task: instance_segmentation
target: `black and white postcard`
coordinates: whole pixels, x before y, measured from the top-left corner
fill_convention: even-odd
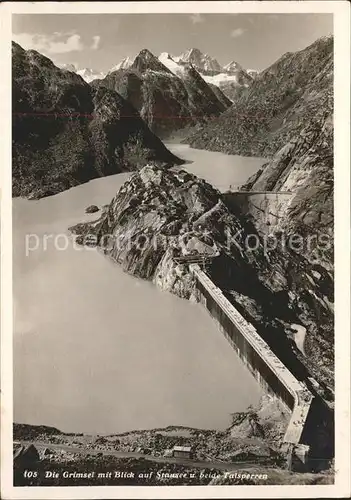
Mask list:
[[[347,496],[349,464],[350,339],[349,316],[349,113],[350,95],[349,4],[345,2],[282,2],[71,2],[8,2],[0,7],[2,40],[1,74],[2,160],[1,192],[2,326],[2,498],[157,498],[328,497]]]

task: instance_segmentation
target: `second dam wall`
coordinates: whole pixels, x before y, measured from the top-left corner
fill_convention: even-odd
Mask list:
[[[228,192],[223,194],[223,198],[226,205],[231,211],[238,212],[243,215],[251,217],[258,231],[265,234],[270,227],[279,226],[280,221],[285,214],[290,201],[293,195],[291,192],[251,192],[239,191],[237,192]]]

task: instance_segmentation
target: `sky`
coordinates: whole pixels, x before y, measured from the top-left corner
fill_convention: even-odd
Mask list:
[[[193,14],[14,14],[12,21],[13,39],[26,49],[35,49],[50,58],[57,64],[69,63],[74,64],[80,69],[86,67],[105,72],[126,57],[135,57],[140,50],[147,48],[157,56],[162,52],[168,52],[173,55],[179,55],[190,48],[197,48],[217,59],[220,64],[224,65],[234,60],[247,69],[263,70],[274,62],[285,53],[301,50],[319,38],[333,33],[333,19],[332,14]]]

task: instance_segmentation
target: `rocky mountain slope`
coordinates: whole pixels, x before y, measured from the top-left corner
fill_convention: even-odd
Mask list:
[[[120,69],[107,75],[103,80],[93,81],[93,87],[103,86],[116,91],[127,100],[139,111],[141,116],[153,131],[160,137],[166,137],[175,130],[203,121],[212,116],[217,116],[231,104],[222,94],[217,98],[218,91],[214,92],[191,65],[182,65],[179,70],[174,72],[166,66],[149,51],[145,49],[140,52],[129,69]]]
[[[310,46],[299,52],[286,54],[270,67],[259,74],[247,91],[233,106],[201,131],[195,134],[189,138],[190,144],[197,148],[201,148],[248,156],[263,156],[270,157],[303,129],[312,120],[319,121],[320,117],[315,114],[330,113],[331,105],[333,74],[333,37],[326,37],[318,40]]]
[[[304,311],[299,317],[307,331],[305,346],[305,355],[311,367],[333,388],[334,319],[333,314],[333,91],[333,37],[324,37],[300,52],[286,54],[268,69],[260,73],[245,95],[220,117],[186,140],[194,147],[212,149],[234,154],[267,157],[267,164],[243,186],[242,190],[283,192],[291,194],[279,200],[279,194],[261,209],[256,211],[254,223],[261,233],[265,233],[267,238],[282,240],[292,237],[296,239],[289,249],[276,253],[272,266],[272,272],[276,273],[281,266],[288,270],[289,293]],[[275,213],[277,203],[284,203],[283,209],[272,225],[267,224],[265,215]]]
[[[13,159],[12,163],[13,183],[13,195],[39,198],[56,193],[99,176],[109,175],[123,171],[136,169],[151,161],[167,164],[181,163],[148,128],[132,105],[115,92],[104,87],[92,88],[79,76],[73,72],[57,68],[51,60],[32,50],[25,51],[17,44],[13,43]]]
[[[262,170],[252,177],[242,189],[258,191],[291,191],[291,196],[286,204],[284,216],[278,219],[274,227],[268,229],[275,232],[298,233],[305,237],[317,237],[326,243],[319,245],[316,238],[311,245],[308,258],[318,264],[323,265],[331,274],[333,266],[333,163],[333,38],[325,38],[318,41],[300,53],[286,55],[269,71],[268,79],[276,70],[280,75],[280,64],[295,74],[295,91],[289,95],[295,96],[291,106],[284,110],[270,122],[269,130],[260,143],[254,140],[253,151],[269,156],[271,151],[275,153]],[[303,69],[312,73],[307,82]],[[285,66],[290,59],[290,64],[294,66]],[[296,70],[302,67],[301,74]]]
[[[333,212],[333,192],[334,188],[333,175],[333,119],[330,106],[329,113],[327,109],[318,110],[314,118],[301,129],[300,134],[295,136],[284,145],[265,166],[242,187],[243,190],[264,191],[290,191],[291,195],[285,204],[285,215],[277,219],[274,227],[269,228],[270,231],[295,233],[306,237],[317,236],[323,244],[318,245],[317,239],[312,243],[308,257],[312,261],[323,265],[331,272],[333,268],[333,246],[332,242],[334,217]],[[263,220],[258,222],[264,224]]]
[[[222,195],[210,185],[185,171],[171,172],[155,166],[146,166],[125,183],[98,220],[92,223],[78,225],[71,229],[81,244],[97,244],[126,271],[144,279],[151,280],[164,290],[170,291],[184,298],[193,298],[193,282],[187,266],[177,263],[177,257],[192,254],[208,254],[216,256],[208,270],[214,281],[227,294],[228,298],[257,329],[280,358],[298,378],[307,379],[311,373],[319,381],[322,393],[332,386],[333,359],[332,316],[324,305],[333,301],[330,275],[320,266],[315,266],[303,257],[273,250],[265,253],[263,241],[258,239],[259,243],[254,252],[245,248],[246,235],[255,235],[255,229],[227,208]],[[302,356],[293,341],[292,324],[298,324],[308,328],[311,342],[307,350],[308,358]],[[318,269],[320,287],[311,287],[310,280],[314,278]],[[314,355],[317,351],[315,344],[323,354],[323,363]],[[320,332],[321,324],[324,330]]]

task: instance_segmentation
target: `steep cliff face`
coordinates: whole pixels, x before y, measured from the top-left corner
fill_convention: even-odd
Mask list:
[[[334,277],[333,188],[333,120],[330,105],[317,111],[314,119],[307,125],[282,148],[273,157],[242,189],[257,191],[291,191],[290,195],[282,195],[284,205],[269,227],[266,223],[263,210],[254,214],[256,227],[269,238],[289,237],[293,243],[288,254],[282,252],[280,258],[287,261],[285,265],[289,270],[290,295],[295,296],[295,300],[301,304],[303,323],[307,329],[304,352],[310,364],[322,372],[332,387],[333,373],[334,329],[334,308],[333,287]],[[270,202],[264,212],[277,213],[274,198],[269,196]]]
[[[300,310],[299,321],[306,329],[304,356],[312,371],[322,376],[332,389],[333,382],[334,323],[333,310],[333,102],[333,37],[318,39],[314,44],[299,52],[286,54],[268,69],[259,74],[244,96],[222,115],[186,140],[193,146],[223,151],[229,153],[267,157],[267,164],[242,187],[242,191],[266,192],[282,192],[278,211],[275,196],[268,196],[261,206],[256,206],[248,213],[257,230],[269,241],[278,241],[278,248],[272,252],[271,265],[273,276],[285,275],[287,293]],[[284,242],[288,242],[288,248],[283,248]]]
[[[241,312],[257,329],[283,361],[300,377],[307,377],[305,360],[294,343],[292,324],[305,325],[321,342],[320,349],[331,346],[322,370],[317,363],[312,367],[312,373],[320,381],[330,387],[333,355],[332,340],[326,326],[328,322],[328,312],[321,307],[317,310],[306,287],[311,288],[308,277],[316,275],[317,270],[306,260],[264,248],[264,243],[249,224],[228,210],[220,193],[204,181],[184,171],[172,172],[153,166],[146,166],[125,183],[98,220],[92,223],[79,224],[71,229],[78,237],[78,241],[83,244],[97,244],[127,271],[141,278],[151,280],[163,289],[185,298],[191,298],[193,294],[193,281],[187,265],[182,262],[182,257],[190,255],[210,255],[214,257],[207,270],[213,280]],[[319,280],[325,284],[320,288],[314,301],[332,301],[330,279],[324,271],[319,271]],[[255,239],[254,249],[248,247],[248,237]],[[299,275],[302,264],[309,273]],[[326,328],[323,336],[318,332],[321,324]]]
[[[183,163],[175,157],[149,129],[133,106],[115,92],[105,88],[93,89],[77,74],[57,68],[51,60],[32,50],[25,51],[18,44],[13,44],[13,158],[12,166],[13,178],[13,195],[38,198],[59,192],[96,177],[139,168],[151,161],[167,164]]]
[[[333,37],[327,37],[318,40],[310,46],[299,52],[286,54],[273,65],[259,74],[248,89],[228,110],[201,131],[189,137],[187,141],[194,147],[250,156],[261,156],[270,157],[294,137],[312,120],[328,106],[329,110],[332,92],[333,72]]]
[[[303,246],[302,251],[297,248],[295,253],[301,255],[311,263],[318,266],[322,266],[331,278],[333,271],[333,224],[334,220],[333,207],[333,91],[332,83],[333,73],[333,62],[328,55],[328,62],[318,74],[291,111],[294,121],[296,113],[296,129],[291,126],[286,133],[287,122],[281,129],[280,133],[286,142],[257,174],[248,180],[241,190],[284,192],[288,192],[292,194],[285,198],[284,211],[275,218],[275,223],[265,227],[265,220],[259,218],[255,220],[263,232],[274,234],[281,233],[299,236],[311,241],[308,250]],[[311,283],[315,294],[319,285]],[[330,43],[330,39],[319,42],[325,44]],[[300,124],[297,119],[300,115]]]
[[[116,91],[126,99],[139,111],[141,116],[149,126],[151,130],[161,137],[167,137],[172,131],[180,129],[190,124],[194,124],[213,116],[217,116],[231,104],[219,90],[215,92],[203,79],[197,71],[189,65],[180,66],[180,71],[175,74],[148,50],[142,50],[128,69],[120,69],[107,75],[105,79],[94,81],[93,86],[103,86]]]
[[[316,233],[332,239],[333,233],[333,123],[331,108],[325,107],[320,112],[316,112],[316,117],[284,146],[276,154],[263,168],[260,172],[251,178],[242,188],[243,190],[264,191],[291,191],[291,196],[286,199],[284,213],[276,219],[275,224],[267,229],[271,232],[283,231],[291,233],[295,232],[305,236]],[[330,250],[309,255],[310,260],[318,258],[330,271],[333,265],[332,244]]]

